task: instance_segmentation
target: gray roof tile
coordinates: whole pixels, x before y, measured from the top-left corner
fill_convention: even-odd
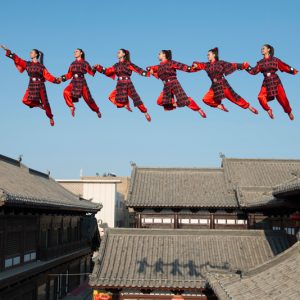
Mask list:
[[[166,230],[160,229],[156,230],[142,229],[108,229],[101,243],[99,254],[95,261],[95,266],[90,279],[90,285],[103,288],[116,287],[170,288],[177,289],[199,289],[205,285],[206,281],[205,273],[211,271],[234,272],[238,269],[245,271],[263,263],[289,247],[285,232],[266,232],[258,230]]]
[[[20,205],[59,209],[74,210],[83,210],[93,212],[98,211],[101,207],[94,204],[86,200],[80,200],[78,196],[76,196],[68,191],[46,174],[28,168],[19,162],[4,156],[0,155],[0,200],[4,202],[4,204],[11,205]]]
[[[229,276],[226,274],[209,274],[208,279],[209,283],[220,300],[224,300],[263,299],[273,300],[278,299],[300,299],[300,242],[297,243],[281,254],[269,261],[257,267],[246,272],[242,279],[235,275]]]

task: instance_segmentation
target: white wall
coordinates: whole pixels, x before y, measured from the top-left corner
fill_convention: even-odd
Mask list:
[[[86,200],[92,199],[92,203],[102,203],[103,207],[96,215],[97,220],[101,219],[103,223],[107,223],[108,227],[115,227],[115,217],[116,209],[115,211],[116,191],[116,183],[84,182],[83,185],[83,198],[88,199]]]

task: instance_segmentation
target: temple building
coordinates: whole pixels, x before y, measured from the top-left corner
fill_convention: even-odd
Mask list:
[[[52,300],[61,298],[87,280],[88,275],[91,271],[93,251],[99,247],[100,239],[95,214],[101,209],[101,205],[97,205],[81,198],[71,193],[46,174],[27,167],[19,160],[16,160],[0,155],[0,285],[0,300]]]
[[[94,260],[95,264],[89,283],[97,291],[104,293],[113,300],[172,299],[279,299],[300,299],[300,287],[296,274],[289,275],[289,270],[298,274],[300,268],[299,249],[300,203],[300,160],[250,159],[239,159],[223,158],[221,168],[148,168],[133,166],[131,182],[126,203],[134,219],[133,228],[121,229],[108,229],[102,238],[98,255]]]

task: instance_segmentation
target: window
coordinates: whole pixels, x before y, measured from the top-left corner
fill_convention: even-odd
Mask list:
[[[163,219],[163,223],[167,224],[171,224],[171,218],[163,218],[162,221]]]
[[[35,252],[28,253],[24,255],[24,262],[28,262],[36,260],[36,252],[34,251]]]
[[[46,300],[46,283],[43,284],[39,286],[38,285],[37,292],[37,300]]]
[[[284,228],[287,234],[291,235],[295,235],[295,228],[290,227],[286,227]]]
[[[226,219],[215,219],[215,223],[218,224],[226,224]]]
[[[154,218],[154,223],[157,224],[158,224],[162,223],[162,219],[160,218]]]
[[[279,230],[281,230],[281,227],[279,226],[273,226],[272,228],[274,231]]]
[[[16,256],[9,258],[5,259],[5,263],[4,264],[5,268],[9,268],[13,266],[19,265],[20,263],[20,256]]]
[[[191,219],[180,219],[180,223],[183,224],[189,224],[190,220]]]
[[[210,222],[210,220],[208,219],[199,219],[199,223],[202,224],[209,224]]]
[[[198,219],[192,219],[190,220],[191,224],[198,224]]]

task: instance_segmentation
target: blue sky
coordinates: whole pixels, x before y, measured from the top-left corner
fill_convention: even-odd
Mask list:
[[[188,95],[195,99],[207,113],[207,120],[201,119],[198,114],[186,108],[164,113],[162,108],[156,105],[156,100],[162,89],[162,83],[154,78],[147,79],[137,75],[131,76],[136,88],[149,110],[153,121],[149,124],[136,108],[132,114],[124,110],[118,110],[106,99],[116,82],[99,74],[87,79],[91,91],[103,114],[100,121],[82,100],[77,105],[77,116],[73,120],[64,101],[62,93],[66,83],[59,86],[47,83],[48,96],[55,116],[56,126],[51,128],[43,111],[36,109],[31,110],[21,103],[28,81],[27,75],[18,73],[11,60],[5,57],[4,52],[0,54],[0,82],[1,86],[0,115],[0,153],[13,157],[23,154],[23,163],[42,171],[51,170],[52,177],[61,178],[78,178],[81,167],[85,176],[110,171],[120,175],[129,175],[131,170],[129,162],[133,161],[142,166],[196,166],[214,167],[220,165],[219,151],[230,157],[300,158],[300,103],[299,76],[279,73],[296,117],[292,123],[275,100],[271,104],[276,118],[272,121],[259,105],[257,97],[262,81],[262,75],[251,76],[244,72],[237,72],[227,78],[233,88],[259,110],[260,114],[256,116],[233,105],[228,100],[224,102],[231,112],[225,113],[204,105],[201,100],[211,84],[205,72],[195,74],[179,73],[178,77]],[[253,65],[260,57],[261,44],[268,43],[274,45],[277,57],[300,70],[300,41],[298,37],[300,29],[300,2],[296,0],[264,2],[258,1],[177,1],[139,1],[135,0],[125,1],[15,1],[2,2],[0,13],[1,43],[6,45],[23,58],[28,58],[29,49],[38,48],[45,52],[45,64],[49,71],[57,76],[65,73],[73,59],[73,50],[78,47],[84,48],[88,62],[110,66],[116,62],[116,53],[119,48],[126,48],[131,51],[132,61],[142,67],[157,64],[157,55],[160,49],[172,49],[174,59],[188,64],[195,60],[205,61],[207,50],[215,46],[219,46],[221,59],[234,62],[248,61]]]

